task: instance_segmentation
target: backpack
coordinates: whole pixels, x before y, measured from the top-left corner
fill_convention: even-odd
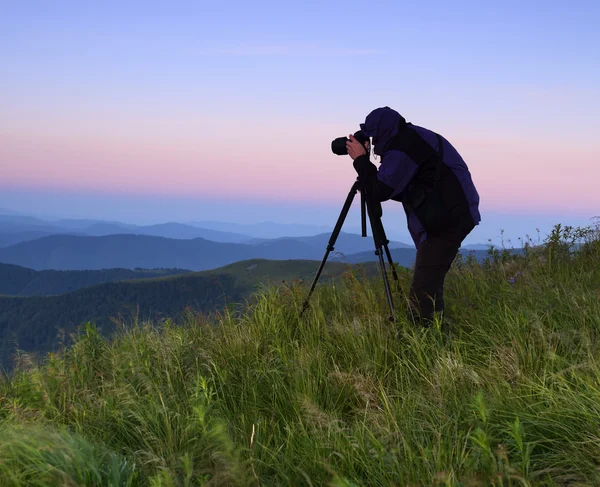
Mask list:
[[[405,124],[400,133],[388,145],[387,150],[398,149],[406,153],[419,166],[416,173],[404,191],[404,195],[402,199],[408,210],[415,213],[427,233],[438,234],[450,228],[452,221],[450,211],[445,203],[440,190],[440,183],[443,167],[443,140],[436,132],[439,144],[439,154],[411,127]],[[432,163],[436,163],[433,175],[426,174],[432,171]]]

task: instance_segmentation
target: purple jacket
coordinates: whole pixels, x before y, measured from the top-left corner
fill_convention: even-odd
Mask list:
[[[392,138],[398,133],[400,125],[406,123],[403,117],[397,112],[388,107],[374,109],[366,118],[365,123],[360,124],[360,128],[367,137],[373,137],[373,149],[374,153],[381,156],[381,164],[377,173],[377,179],[387,187],[387,193],[384,199],[392,199],[402,201],[404,191],[418,169],[418,165],[405,153],[400,150],[386,149]],[[445,138],[441,137],[443,144],[443,161],[460,183],[460,187],[468,203],[468,209],[474,226],[481,221],[479,210],[479,196],[472,180],[471,175],[465,162],[455,148]],[[408,224],[408,229],[417,248],[428,236],[417,217],[403,202]],[[428,129],[408,123],[434,150],[439,151],[439,146],[436,134]],[[354,162],[361,164],[370,163],[367,156],[362,156]]]

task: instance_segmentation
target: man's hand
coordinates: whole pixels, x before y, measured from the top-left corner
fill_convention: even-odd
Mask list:
[[[366,150],[364,146],[354,137],[351,133],[349,136],[350,141],[346,141],[346,146],[348,153],[353,160],[362,155],[366,154]]]

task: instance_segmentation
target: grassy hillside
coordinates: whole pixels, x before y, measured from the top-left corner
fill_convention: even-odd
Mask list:
[[[47,352],[56,349],[78,326],[87,321],[92,321],[102,328],[104,334],[108,335],[115,330],[114,320],[121,318],[128,320],[135,316],[142,320],[159,319],[166,316],[178,319],[188,310],[209,313],[222,308],[227,303],[239,301],[253,291],[259,283],[278,283],[297,279],[312,280],[319,264],[314,261],[271,261],[256,259],[237,263],[216,270],[165,276],[157,278],[136,278],[90,286],[73,292],[55,296],[33,297],[18,297],[0,296],[0,366],[9,367],[11,357],[17,346],[28,352]],[[340,275],[347,269],[347,264],[327,263],[321,278],[323,282]],[[376,275],[376,265],[367,265],[365,272],[369,275]],[[69,271],[74,273],[102,275],[102,271]],[[41,271],[55,274],[68,273],[67,271]],[[143,275],[143,270],[136,275]]]
[[[58,271],[52,270],[38,271],[20,266],[0,263],[0,295],[27,296],[41,296],[62,294],[86,287],[107,282],[138,278],[145,278],[186,273],[191,271],[184,269],[135,269],[137,270],[119,268],[88,271]]]
[[[74,347],[49,357],[43,366],[28,365],[24,357],[20,371],[0,384],[0,476],[6,485],[68,485],[235,486],[239,485],[350,486],[368,485],[511,486],[600,485],[600,234],[573,253],[558,238],[573,235],[568,229],[550,237],[549,246],[511,257],[501,251],[488,264],[458,262],[447,277],[448,332],[436,327],[416,331],[399,312],[397,324],[386,322],[386,302],[379,278],[362,282],[350,273],[340,282],[319,287],[307,316],[301,322],[296,315],[306,291],[296,284],[271,288],[256,295],[248,307],[224,311],[213,319],[191,314],[177,326],[168,320],[121,331],[118,341],[105,341],[91,325],[82,331]],[[411,273],[402,273],[402,290],[407,290]],[[397,306],[402,307],[401,293],[396,295]]]

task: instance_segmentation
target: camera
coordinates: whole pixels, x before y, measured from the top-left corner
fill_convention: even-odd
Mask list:
[[[332,141],[331,146],[332,152],[337,155],[346,155],[348,154],[346,146],[346,142],[351,140],[347,137],[338,137]],[[362,131],[360,130],[354,133],[354,137],[362,144],[365,142],[369,141],[369,137],[366,137]]]

